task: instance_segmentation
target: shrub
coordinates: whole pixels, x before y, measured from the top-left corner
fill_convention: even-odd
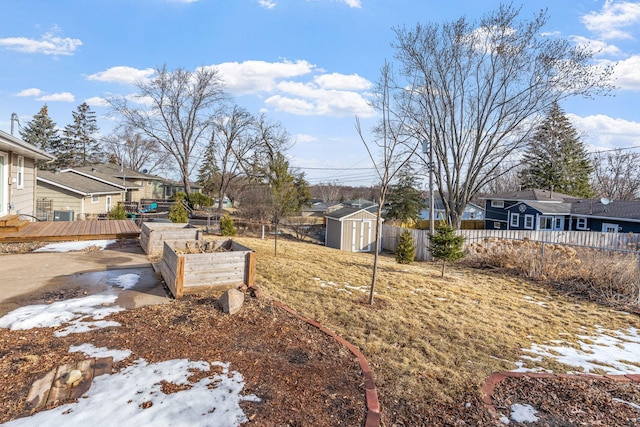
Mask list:
[[[234,236],[238,233],[234,225],[233,220],[229,215],[224,215],[220,220],[220,224],[221,234],[224,236]]]
[[[118,205],[114,207],[113,207],[109,213],[109,219],[116,220],[123,220],[127,219],[125,207],[121,204]]]
[[[169,219],[174,223],[188,223],[188,214],[186,210],[180,201],[176,201],[170,209],[169,214]]]
[[[213,206],[215,200],[201,193],[190,193],[186,198],[189,204],[189,206],[195,209]]]
[[[398,263],[403,264],[409,264],[414,261],[416,248],[413,238],[411,234],[408,230],[404,230],[399,237],[398,245],[396,249],[395,258]]]
[[[455,229],[451,225],[443,224],[437,228],[435,235],[429,235],[430,245],[430,251],[434,259],[443,260],[441,277],[444,277],[444,274],[446,262],[454,262],[464,257],[465,255],[462,249],[464,238],[463,236],[456,235]]]

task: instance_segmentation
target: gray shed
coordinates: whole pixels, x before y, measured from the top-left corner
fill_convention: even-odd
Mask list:
[[[326,221],[326,232],[325,245],[329,247],[352,252],[370,252],[374,250],[376,222],[377,216],[364,208],[349,207],[345,207],[332,212],[325,215]]]

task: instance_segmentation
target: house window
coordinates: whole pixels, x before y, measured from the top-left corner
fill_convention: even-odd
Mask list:
[[[555,219],[554,230],[561,230],[565,227],[562,226],[564,225],[562,217],[556,217]]]
[[[587,218],[577,218],[576,227],[577,230],[587,230]]]
[[[495,222],[493,223],[494,229],[501,229],[501,224],[499,222]]]
[[[22,156],[18,156],[17,161],[17,188],[21,190],[24,186],[24,157]]]
[[[92,195],[92,203],[98,203],[99,201],[99,195]]]
[[[112,207],[111,201],[112,203],[112,198],[109,194],[109,196],[106,196],[106,204],[105,209],[106,207],[106,212],[110,212],[111,210],[111,205]]]
[[[519,227],[519,214],[515,213],[512,213],[511,215],[511,219],[510,224],[512,227]]]
[[[550,216],[540,216],[539,230],[553,230],[553,228],[554,218]]]
[[[617,224],[607,223],[603,223],[602,228],[602,232],[611,233],[616,233],[619,231],[619,227]]]
[[[500,208],[504,208],[504,201],[502,200],[491,200],[491,207]]]
[[[524,228],[527,229],[533,229],[534,227],[534,216],[532,215],[525,215],[524,220]]]

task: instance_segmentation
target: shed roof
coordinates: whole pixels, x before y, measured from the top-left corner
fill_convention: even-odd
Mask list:
[[[359,212],[363,212],[375,218],[377,216],[366,209],[366,208],[344,207],[326,214],[325,217],[333,219],[342,220]]]

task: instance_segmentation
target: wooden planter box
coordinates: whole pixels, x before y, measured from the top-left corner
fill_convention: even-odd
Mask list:
[[[164,241],[171,245],[175,245],[182,241],[191,240],[201,240],[202,236],[201,231],[197,228],[188,224],[180,223],[164,223],[144,222],[141,227],[140,242],[142,248],[147,255],[156,255],[162,253]]]
[[[203,241],[194,240],[186,242],[183,241],[173,245],[165,241],[161,266],[161,273],[165,282],[173,295],[177,300],[184,295],[196,293],[206,290],[224,291],[245,284],[252,287],[255,277],[255,252],[248,248],[230,239],[229,240],[207,241],[229,249],[225,252],[197,253],[179,253],[187,250],[187,246],[194,248],[198,244],[203,244]]]

